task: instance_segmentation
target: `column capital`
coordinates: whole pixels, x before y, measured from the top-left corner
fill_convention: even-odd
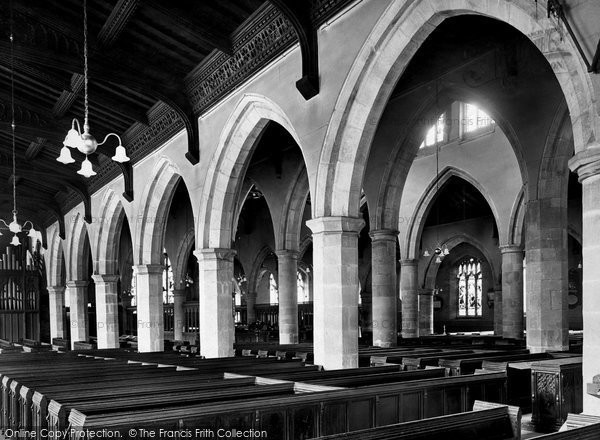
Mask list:
[[[48,289],[49,294],[60,294],[64,293],[65,289],[65,286],[47,286],[47,291]]]
[[[398,238],[398,231],[386,229],[379,230],[369,231],[369,235],[371,238],[372,242],[381,241],[391,241],[396,242]]]
[[[95,283],[117,283],[120,278],[120,276],[115,274],[93,274],[92,277]]]
[[[79,280],[70,280],[66,282],[66,287],[71,288],[83,288],[88,286],[89,285],[89,281]]]
[[[276,250],[275,253],[278,258],[284,258],[295,259],[297,260],[299,256],[299,252],[295,250],[281,249],[280,250]]]
[[[233,259],[236,254],[235,250],[227,248],[206,248],[202,249],[196,250],[192,253],[197,257],[198,262],[210,260],[227,260],[233,263]]]
[[[586,179],[600,174],[600,143],[590,144],[585,150],[580,151],[571,158],[568,163],[570,170],[577,173],[579,177],[579,182],[582,182]]]
[[[173,292],[174,297],[183,297],[185,300],[187,293],[186,289],[174,289]]]
[[[508,245],[503,245],[499,246],[499,251],[500,249],[501,254],[514,253],[522,253],[524,248],[520,245],[510,244]]]
[[[133,268],[135,275],[139,275],[163,274],[162,273],[164,269],[164,266],[155,264],[150,264],[146,265],[142,264],[143,265],[134,265]]]
[[[251,297],[256,298],[257,296],[257,292],[247,292],[246,295],[246,297]]]
[[[410,266],[417,266],[419,261],[418,259],[402,259],[398,261],[400,261],[401,267]]]
[[[310,228],[313,234],[326,233],[359,233],[365,225],[365,221],[361,218],[341,216],[331,216],[327,217],[319,217],[306,221],[306,225]]]

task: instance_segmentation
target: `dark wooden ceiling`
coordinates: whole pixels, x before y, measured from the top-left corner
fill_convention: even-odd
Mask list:
[[[109,132],[120,134],[134,163],[178,131],[188,129],[188,141],[199,151],[182,152],[195,164],[202,149],[197,130],[197,117],[250,75],[300,39],[304,54],[302,26],[314,28],[348,1],[309,0],[304,11],[292,0],[233,0],[88,0],[89,52],[89,100],[91,132],[100,141]],[[0,0],[0,217],[8,217],[12,208],[12,185],[10,111],[11,46],[9,40],[11,17],[14,29],[14,67],[17,168],[16,176],[19,212],[41,225],[53,222],[76,204],[84,201],[89,220],[89,195],[121,172],[125,178],[125,195],[133,198],[131,164],[119,165],[109,160],[116,144],[111,140],[90,157],[99,175],[91,179],[85,179],[76,174],[82,156],[75,156],[77,163],[66,166],[55,161],[73,117],[82,121],[84,109],[83,76],[83,0]],[[251,44],[254,37],[261,37],[261,46]]]

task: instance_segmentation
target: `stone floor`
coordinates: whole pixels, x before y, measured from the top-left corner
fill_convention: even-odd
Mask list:
[[[544,434],[535,431],[533,426],[531,422],[532,413],[522,414],[521,429],[521,439],[524,440],[531,439],[539,436]]]

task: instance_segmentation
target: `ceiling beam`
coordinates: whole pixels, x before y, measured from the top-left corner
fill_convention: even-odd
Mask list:
[[[300,2],[296,0],[268,0],[279,9],[292,24],[295,30],[299,40],[302,58],[302,76],[296,83],[296,87],[307,101],[319,93],[318,39],[316,26],[312,22],[310,7],[311,2]]]

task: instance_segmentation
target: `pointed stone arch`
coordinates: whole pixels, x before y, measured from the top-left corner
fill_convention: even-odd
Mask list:
[[[108,189],[102,199],[100,220],[97,235],[98,235],[96,248],[95,269],[96,274],[117,274],[118,270],[118,263],[119,239],[120,235],[126,215],[124,208],[118,195],[112,189]]]
[[[278,105],[266,97],[255,94],[246,94],[239,102],[223,129],[217,148],[209,165],[204,184],[197,227],[199,247],[210,248],[230,248],[235,229],[236,205],[239,199],[250,158],[259,137],[268,122],[273,121],[280,125],[288,131],[302,151],[302,144],[289,118]]]
[[[88,280],[90,275],[88,268],[89,256],[94,254],[89,238],[86,223],[81,213],[76,213],[71,219],[71,223],[70,232],[68,236],[67,269],[67,280]]]
[[[307,171],[305,165],[301,164],[293,186],[286,196],[286,199],[283,205],[283,222],[278,233],[275,235],[276,249],[300,250],[300,236],[304,211],[309,194],[309,184]]]
[[[60,234],[58,224],[55,224],[52,228],[50,235],[49,245],[47,254],[46,265],[47,286],[64,286],[64,282],[66,281],[66,274],[63,273],[63,265],[65,262],[65,257],[63,249],[63,241],[60,237]]]
[[[571,38],[567,36],[561,42],[556,33],[554,23],[547,18],[544,6],[527,0],[482,2],[463,0],[450,0],[442,2],[431,0],[420,0],[412,2],[392,2],[375,26],[356,59],[338,99],[326,136],[320,159],[313,208],[313,218],[335,215],[356,217],[362,179],[371,143],[380,118],[395,85],[413,56],[430,33],[447,17],[465,14],[477,14],[492,17],[512,25],[533,42],[547,59],[561,87],[569,108],[576,151],[582,151],[598,137],[600,121],[593,99],[594,88],[585,66]]]
[[[195,231],[191,228],[184,232],[185,233],[178,247],[175,257],[172,261],[173,275],[174,281],[176,288],[181,289],[185,288],[184,276],[186,275],[186,272],[189,258],[195,245]]]
[[[150,174],[153,178],[150,184],[146,186],[141,198],[141,203],[137,220],[134,244],[134,264],[159,264],[163,251],[163,240],[167,222],[168,214],[177,185],[182,177],[178,167],[167,158],[161,156]]]
[[[416,206],[414,213],[411,217],[404,241],[400,249],[405,249],[406,257],[410,259],[418,258],[419,254],[419,242],[430,210],[436,197],[438,189],[442,189],[444,184],[452,177],[458,177],[464,180],[473,186],[480,192],[487,202],[493,214],[495,222],[500,232],[500,216],[493,199],[482,185],[470,175],[463,171],[453,167],[447,167],[438,174],[440,175],[435,177],[424,192]]]

